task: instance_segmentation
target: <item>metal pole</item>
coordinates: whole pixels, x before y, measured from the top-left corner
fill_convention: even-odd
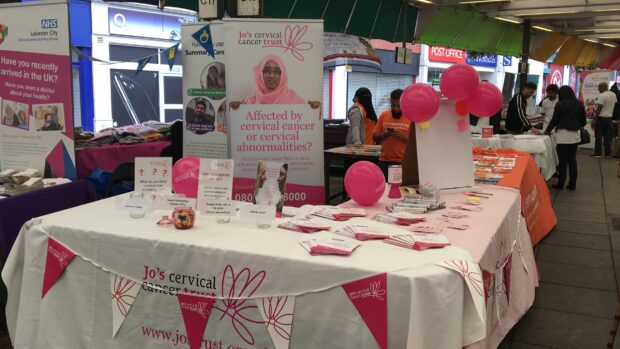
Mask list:
[[[530,41],[531,23],[531,19],[524,19],[523,24],[523,38],[522,47],[521,62],[524,66],[528,64],[530,48]],[[527,71],[520,71],[520,90],[524,89],[527,82],[527,75],[528,77]]]
[[[404,16],[403,23],[403,31],[402,46],[405,50],[406,48],[407,39],[408,33],[408,14],[409,2],[408,0],[404,0],[403,3],[404,8],[403,15]]]

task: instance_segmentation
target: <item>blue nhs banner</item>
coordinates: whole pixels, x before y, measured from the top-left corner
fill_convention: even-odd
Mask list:
[[[510,56],[503,56],[502,59],[502,65],[505,66],[511,66],[512,64],[512,57]]]
[[[497,64],[497,55],[491,54],[486,54],[482,55],[473,57],[466,57],[466,63],[470,65],[489,67],[495,68]]]

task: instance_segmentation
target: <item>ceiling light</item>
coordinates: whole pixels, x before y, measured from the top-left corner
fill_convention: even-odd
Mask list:
[[[601,36],[600,39],[620,39],[620,34],[618,35],[613,35]]]
[[[501,17],[495,17],[495,19],[502,21],[508,22],[511,23],[519,24],[521,23],[520,21],[507,18]]]
[[[509,2],[512,0],[468,0],[464,1],[460,1],[456,4],[479,4],[490,3],[505,2]]]
[[[553,32],[554,30],[548,28],[535,25],[533,25],[532,28],[548,32]]]
[[[575,14],[579,12],[577,11],[552,11],[548,12],[539,12],[523,13],[515,14],[513,15],[519,17],[540,16],[554,15],[571,14]]]
[[[590,32],[596,30],[592,28],[588,28],[590,29],[579,29],[573,30],[576,32]]]
[[[433,2],[429,0],[417,0],[418,2],[423,3],[429,4],[433,4]]]
[[[594,9],[591,11],[596,12],[616,12],[620,11],[620,8],[612,8],[610,9]]]
[[[589,39],[585,39],[583,40],[589,42],[593,43],[597,43],[598,44],[599,42],[597,40]]]
[[[616,46],[616,45],[608,43],[603,43],[602,45],[609,47],[615,48]]]

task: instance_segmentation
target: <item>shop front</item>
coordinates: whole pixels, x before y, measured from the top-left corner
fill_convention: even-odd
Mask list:
[[[93,70],[94,118],[94,129],[98,130],[108,127],[115,127],[136,124],[151,120],[166,122],[182,118],[182,55],[178,54],[174,65],[171,70],[162,51],[180,41],[180,24],[196,22],[196,12],[178,9],[161,11],[152,6],[134,4],[128,5],[116,3],[112,4],[92,2],[92,42]],[[136,61],[147,56],[153,56],[140,73],[136,74]]]

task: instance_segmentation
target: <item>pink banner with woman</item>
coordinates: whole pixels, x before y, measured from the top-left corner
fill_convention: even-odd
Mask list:
[[[322,91],[323,21],[277,20],[228,20],[224,22],[227,74],[226,79],[230,134],[230,155],[235,161],[235,178],[232,196],[238,200],[253,201],[254,188],[258,164],[260,160],[281,162],[288,165],[285,205],[319,204],[323,202],[323,132],[321,110]]]

